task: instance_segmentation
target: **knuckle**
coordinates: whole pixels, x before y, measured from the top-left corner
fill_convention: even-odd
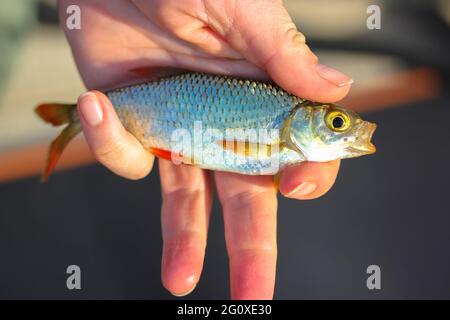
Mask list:
[[[307,44],[305,35],[299,31],[293,22],[286,27],[282,37],[279,39],[287,39],[287,43],[289,43],[294,46],[298,49],[300,54],[311,63],[315,64],[318,63],[319,58],[315,55]]]
[[[185,230],[181,231],[173,230],[165,230],[163,236],[164,246],[165,250],[174,252],[184,250],[187,248],[206,248],[206,243],[205,238],[199,230]]]
[[[254,257],[252,256],[267,257],[272,257],[277,258],[277,246],[275,242],[266,242],[260,242],[249,246],[231,249],[229,253],[230,259],[234,259],[236,257],[242,258],[247,256]]]
[[[298,30],[294,23],[289,23],[285,32],[284,31],[284,36],[288,39],[296,44],[300,45],[304,45],[306,42],[306,37],[300,32]]]
[[[172,209],[176,209],[176,212],[189,212],[198,202],[202,200],[205,193],[205,189],[186,186],[187,187],[177,187],[176,189],[168,191],[162,193],[163,203],[164,205],[168,206]]]
[[[251,207],[255,202],[258,202],[263,199],[269,197],[273,197],[275,194],[274,190],[270,189],[264,189],[262,190],[255,190],[249,191],[247,190],[235,193],[225,197],[221,198],[221,202],[224,207],[233,211],[241,210],[247,207]]]

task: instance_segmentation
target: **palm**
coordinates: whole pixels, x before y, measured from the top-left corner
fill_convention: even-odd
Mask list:
[[[289,64],[280,41],[280,62],[275,59],[277,35],[291,37],[293,41],[300,41],[297,33],[291,34],[294,27],[279,0],[262,0],[257,3],[265,9],[269,8],[272,14],[267,20],[256,23],[259,12],[255,10],[245,1],[214,1],[188,0],[184,1],[162,0],[147,1],[141,0],[130,1],[126,0],[104,1],[80,0],[82,19],[81,30],[66,32],[82,77],[88,88],[105,90],[141,81],[146,78],[132,73],[130,69],[142,67],[172,67],[255,78],[267,77],[266,72],[281,85],[295,93],[302,91],[306,97],[315,95],[319,100],[321,90],[314,90],[314,81],[319,82],[324,80],[311,78],[309,82],[298,85],[295,69],[306,73],[308,65],[291,66],[292,74],[285,72]],[[177,166],[167,161],[160,161],[160,173],[163,197],[162,222],[164,242],[162,272],[164,286],[173,293],[186,293],[198,282],[202,268],[212,195],[210,183],[212,174],[223,209],[227,247],[230,258],[232,298],[271,298],[273,293],[276,259],[276,215],[277,199],[271,176],[247,176],[218,172],[210,173],[194,167]],[[288,191],[304,180],[320,180],[319,187],[306,198],[314,198],[326,192],[334,181],[338,166],[338,162],[327,164],[304,164],[302,169],[294,167],[281,175],[280,188]],[[270,27],[276,31],[272,37],[263,41],[273,46],[258,45],[261,29]],[[342,90],[334,88],[323,100],[335,100],[346,93],[349,88]],[[60,1],[61,17],[64,22],[65,6],[72,4],[72,0]],[[315,61],[313,56],[306,56],[308,49],[303,48],[305,61]],[[323,91],[328,90],[327,84],[319,83]]]
[[[81,74],[88,88],[107,89],[143,79],[127,71],[137,67],[176,67],[214,73],[226,73],[244,76],[259,77],[263,76],[263,72],[248,62],[238,53],[222,38],[208,27],[205,22],[190,15],[176,10],[170,13],[172,20],[177,23],[170,26],[159,27],[159,22],[144,14],[154,11],[158,1],[140,1],[141,11],[137,6],[126,0],[115,0],[114,2],[96,1],[86,1],[82,3],[83,9],[82,25],[80,31],[67,31],[67,35],[75,45],[75,57]],[[176,29],[177,34],[183,35],[183,40],[171,32]],[[194,12],[196,7],[191,7]]]

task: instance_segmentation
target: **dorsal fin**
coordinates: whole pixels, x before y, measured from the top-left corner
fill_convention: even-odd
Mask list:
[[[162,78],[171,76],[181,74],[188,72],[187,70],[179,68],[171,67],[148,66],[143,66],[134,68],[128,70],[128,72],[132,73],[141,77],[145,77],[146,78],[150,81],[156,81]]]

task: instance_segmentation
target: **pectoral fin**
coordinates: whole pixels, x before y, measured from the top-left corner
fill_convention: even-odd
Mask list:
[[[264,144],[246,141],[228,140],[220,140],[216,142],[220,146],[225,150],[235,153],[235,154],[247,157],[261,157],[259,158],[269,157],[279,152],[280,144]]]

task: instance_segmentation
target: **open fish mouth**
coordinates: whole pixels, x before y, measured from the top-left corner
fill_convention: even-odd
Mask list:
[[[358,144],[353,145],[351,148],[355,151],[359,153],[368,154],[372,154],[376,152],[376,148],[375,146],[371,141],[373,135],[377,127],[377,125],[373,123],[368,122],[364,122],[360,130],[360,134],[361,133],[359,137],[361,142]]]

